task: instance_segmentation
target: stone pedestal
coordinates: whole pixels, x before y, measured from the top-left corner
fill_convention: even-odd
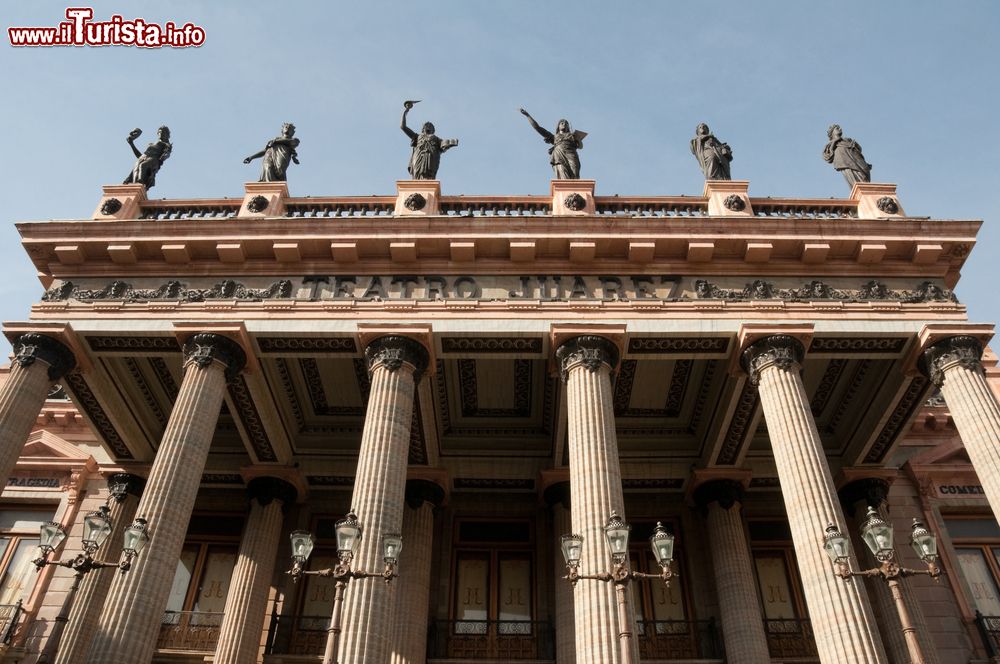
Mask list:
[[[404,552],[400,560],[397,596],[398,600],[392,622],[395,627],[391,647],[390,664],[426,664],[428,614],[434,529],[434,507],[440,504],[444,496],[444,490],[432,482],[424,480],[410,480],[406,488],[406,508],[404,512],[402,529]]]
[[[284,507],[295,502],[297,494],[295,487],[281,479],[261,476],[249,482],[250,508],[230,583],[213,664],[252,664],[257,661],[267,604],[280,538]]]
[[[708,215],[713,216],[727,216],[750,217],[754,215],[750,202],[748,191],[749,181],[743,180],[705,180],[703,195],[708,198]]]
[[[418,341],[400,336],[383,336],[372,341],[365,350],[371,379],[371,388],[366,414],[352,500],[352,508],[363,528],[363,536],[353,563],[354,568],[370,572],[383,570],[382,535],[389,533],[401,534],[410,430],[416,386],[428,363],[428,352]],[[387,662],[391,651],[390,643],[392,607],[400,598],[395,582],[389,585],[376,579],[354,580],[346,590],[339,662]]]
[[[755,342],[742,352],[743,367],[757,386],[767,425],[806,600],[820,658],[824,662],[850,662],[854,664],[883,663],[887,660],[863,584],[846,582],[834,575],[831,562],[823,548],[825,524],[832,522],[844,533],[847,529],[821,441],[800,376],[804,348],[796,338],[786,335],[773,335]]]
[[[1000,520],[1000,438],[1000,406],[986,379],[982,362],[983,344],[974,336],[959,335],[946,338],[927,347],[920,359],[920,369],[940,388],[960,436],[996,518]]]
[[[287,182],[272,181],[268,182],[251,182],[245,183],[245,195],[238,216],[255,218],[268,217],[282,217],[285,213],[285,201],[289,196]]]
[[[58,664],[77,664],[83,661],[90,647],[109,590],[117,570],[107,569],[92,572],[84,577],[77,592],[54,662]],[[113,529],[99,551],[99,560],[116,561],[121,555],[124,531],[132,523],[145,482],[142,478],[125,473],[118,473],[108,478],[108,485],[111,492],[109,503]]]
[[[55,338],[38,333],[28,332],[17,337],[12,341],[14,357],[7,380],[0,387],[0,479],[5,485],[34,426],[52,385],[75,367],[76,361],[71,350]]]
[[[610,374],[618,362],[619,353],[614,343],[601,336],[581,336],[568,339],[558,348],[556,355],[567,392],[568,434],[573,532],[584,537],[580,573],[587,574],[608,571],[612,563],[603,531],[612,511],[625,518],[624,505],[613,408],[613,397]],[[634,612],[629,610],[628,625],[619,625],[615,586],[610,583],[582,580],[574,588],[576,656],[578,661],[596,664],[634,664],[638,661]],[[618,634],[627,630],[633,634],[634,662],[622,662]],[[630,587],[626,605],[632,606]]]
[[[87,664],[141,664],[149,662],[152,657],[166,604],[223,400],[227,379],[241,371],[247,360],[241,347],[229,339],[215,334],[195,334],[184,345],[184,377],[136,513],[148,521],[150,540],[135,560],[129,572],[115,577],[87,660]]]
[[[440,182],[435,180],[404,180],[397,182],[397,198],[394,210],[394,216],[433,216],[439,214]]]
[[[695,494],[696,502],[707,512],[707,527],[727,660],[728,664],[755,664],[771,661],[755,580],[756,576],[741,513],[743,495],[742,486],[733,480],[715,480],[701,484]]]
[[[129,220],[138,219],[141,203],[147,200],[146,187],[141,184],[124,184],[122,185],[106,185],[102,187],[102,196],[92,217],[95,220]]]
[[[570,583],[563,578],[566,574],[565,561],[561,551],[559,537],[573,531],[570,496],[571,490],[569,481],[549,486],[544,495],[552,511],[553,530],[552,535],[555,593],[555,624],[556,664],[576,664],[575,641],[575,619],[573,589]]]
[[[596,180],[551,180],[550,191],[552,198],[552,216],[584,216],[596,214],[594,192]]]
[[[858,219],[878,219],[883,218],[906,217],[897,196],[895,184],[855,182],[849,198],[858,202]]]

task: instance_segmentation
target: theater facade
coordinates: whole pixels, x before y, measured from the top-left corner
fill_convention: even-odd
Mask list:
[[[131,664],[154,662],[403,664],[495,662],[570,664],[825,662],[908,664],[916,647],[926,663],[985,662],[997,654],[1000,631],[1000,419],[998,358],[987,348],[994,327],[970,319],[953,292],[982,222],[909,215],[891,184],[855,183],[848,198],[815,200],[753,197],[746,181],[708,180],[702,196],[604,196],[587,180],[554,180],[547,196],[443,195],[437,181],[413,180],[389,196],[292,197],[283,182],[247,183],[243,199],[152,200],[142,184],[106,186],[89,218],[17,224],[45,292],[23,320],[3,323],[14,352],[0,387],[0,471],[7,480],[0,504],[0,624],[4,662]],[[880,566],[860,534],[874,515],[889,525],[898,564],[920,572],[929,568],[910,545],[914,518],[936,539],[938,576],[840,578],[824,547],[837,530],[845,536],[847,563],[855,572]],[[131,560],[128,571],[33,565],[41,525],[53,521],[68,533],[47,559],[68,562],[84,550],[86,516],[107,508],[112,532],[91,555],[98,561]],[[290,533],[310,532],[315,546],[300,568],[329,574],[294,574]],[[149,537],[134,557],[122,553],[124,535],[140,519]],[[561,548],[562,534],[578,534],[578,565],[571,583]],[[606,525],[632,527],[616,569]],[[363,530],[353,550],[340,538],[349,512]],[[669,564],[659,562],[649,538],[674,538]],[[396,534],[403,545],[384,580],[386,546]]]

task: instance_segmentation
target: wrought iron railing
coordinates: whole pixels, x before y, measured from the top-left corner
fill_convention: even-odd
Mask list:
[[[1000,654],[1000,616],[986,616],[977,610],[976,613],[975,621],[988,655],[991,659]]]
[[[438,620],[431,624],[428,635],[428,658],[524,660],[554,660],[554,633],[550,623],[541,621],[454,621]]]
[[[0,605],[0,636],[0,642],[5,645],[10,644],[16,632],[22,611],[22,601],[18,600],[15,604],[9,605]]]
[[[324,653],[327,632],[330,622],[330,616],[302,616],[280,615],[276,611],[272,611],[265,649],[266,654],[297,655],[320,655]]]
[[[224,613],[194,612],[176,612],[168,611],[164,613],[156,649],[173,650],[182,650],[208,652],[214,651],[218,641],[220,629]]]
[[[818,654],[810,621],[806,619],[773,619],[764,621],[770,655],[774,658],[817,658]]]
[[[674,660],[693,659],[723,659],[724,650],[715,619],[686,621],[682,620],[637,621],[637,632],[640,659]]]

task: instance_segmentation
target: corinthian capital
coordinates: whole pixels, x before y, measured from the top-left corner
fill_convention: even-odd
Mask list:
[[[184,364],[193,363],[202,368],[209,366],[214,362],[218,362],[224,366],[227,380],[231,380],[242,371],[246,364],[246,354],[240,345],[225,336],[212,333],[200,333],[192,336],[183,345]]]
[[[982,344],[976,337],[965,335],[948,337],[935,343],[924,350],[919,360],[918,365],[922,373],[930,379],[936,386],[941,387],[945,380],[947,370],[953,366],[960,366],[974,371],[983,372],[981,361],[983,350]]]
[[[556,352],[556,356],[559,366],[562,379],[565,383],[568,377],[569,369],[580,364],[591,372],[597,371],[601,366],[607,364],[612,372],[617,366],[619,359],[618,349],[614,343],[604,337],[593,335],[573,337],[560,345]]]
[[[766,337],[755,342],[742,351],[741,364],[750,377],[751,381],[754,385],[758,385],[762,369],[773,366],[783,370],[789,370],[801,364],[804,358],[805,351],[800,341],[793,336],[781,334]]]
[[[76,366],[76,360],[71,350],[61,342],[46,335],[28,332],[19,336],[13,344],[14,362],[23,367],[28,367],[39,359],[48,365],[48,376],[50,380],[57,381]]]
[[[408,337],[396,335],[390,335],[377,338],[366,347],[365,354],[369,372],[373,371],[375,367],[380,365],[384,367],[390,372],[395,372],[405,364],[411,365],[414,369],[413,374],[415,384],[419,381],[429,362],[429,356],[425,347],[417,341]]]

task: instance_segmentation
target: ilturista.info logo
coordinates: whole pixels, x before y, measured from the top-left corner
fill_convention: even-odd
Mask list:
[[[206,34],[203,28],[190,22],[179,25],[172,21],[160,24],[140,18],[126,19],[120,15],[112,15],[107,21],[93,21],[94,9],[87,7],[70,7],[65,10],[65,20],[52,27],[11,27],[7,28],[10,45],[18,47],[94,46],[132,46],[146,48],[181,48],[201,46],[205,42]]]

